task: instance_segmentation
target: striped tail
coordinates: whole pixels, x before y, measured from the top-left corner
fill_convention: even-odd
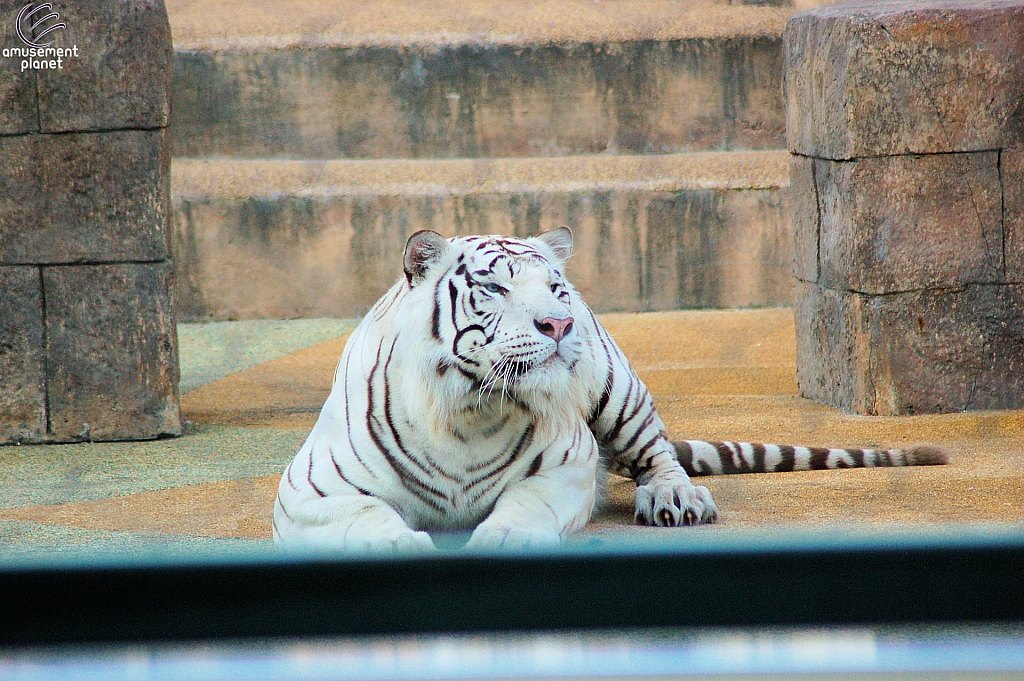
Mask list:
[[[689,476],[695,476],[849,468],[929,465],[941,465],[949,463],[949,454],[945,449],[932,445],[917,445],[901,449],[880,450],[869,449],[813,448],[795,446],[731,442],[690,441],[672,441],[679,461]]]

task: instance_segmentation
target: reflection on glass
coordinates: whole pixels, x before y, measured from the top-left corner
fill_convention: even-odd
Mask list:
[[[193,646],[171,645],[123,648],[48,650],[0,654],[0,679],[109,680],[126,678],[216,680],[234,679],[287,681],[300,680],[375,681],[413,679],[494,679],[701,678],[738,675],[826,675],[830,678],[904,678],[908,674],[930,674],[929,678],[993,678],[991,674],[1024,672],[1024,636],[1018,627],[957,627],[724,630],[640,630],[577,634],[432,635],[304,641],[261,641]]]

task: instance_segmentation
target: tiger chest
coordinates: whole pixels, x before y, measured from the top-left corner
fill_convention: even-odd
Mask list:
[[[504,424],[502,428],[485,428],[473,433],[458,430],[438,436],[411,433],[403,460],[394,460],[393,465],[399,485],[388,494],[390,502],[411,525],[422,527],[443,527],[453,529],[472,529],[488,515],[499,497],[508,485],[523,479],[534,472],[546,445],[538,440],[534,427],[525,421]]]

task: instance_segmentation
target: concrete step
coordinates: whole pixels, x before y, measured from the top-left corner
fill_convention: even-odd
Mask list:
[[[167,0],[176,45],[175,86],[172,124],[173,154],[180,157],[302,158],[317,159],[539,157],[603,153],[635,154],[784,147],[781,41],[785,21],[797,8],[745,5],[713,0],[443,0],[358,2],[350,0],[299,3],[292,0],[241,0],[229,3]]]
[[[527,235],[566,224],[576,233],[576,254],[569,263],[569,275],[591,305],[599,311],[636,311],[704,307],[766,306],[791,304],[792,240],[788,202],[788,154],[783,151],[762,151],[531,159],[342,161],[173,160],[172,172],[179,320],[359,316],[399,277],[405,239],[418,229],[432,229],[446,235],[497,233]]]

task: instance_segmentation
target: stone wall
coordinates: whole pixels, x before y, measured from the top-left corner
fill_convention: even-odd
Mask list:
[[[22,48],[29,49],[15,29],[27,0],[0,0],[0,60],[0,440],[0,444],[149,438],[180,433],[177,387],[177,350],[171,298],[173,279],[170,245],[169,144],[167,131],[172,71],[171,35],[161,0],[93,0],[56,6],[65,27],[37,40],[69,53],[47,56],[45,64],[23,64]],[[36,30],[36,34],[59,20],[53,19]],[[29,40],[36,39],[22,22]]]
[[[1024,273],[1021,133],[1024,128],[1024,1],[937,0],[926,2],[852,2],[827,6],[791,18],[784,38],[788,144],[793,156],[791,171],[795,254],[798,381],[802,395],[861,414],[907,414],[1024,407]]]
[[[460,45],[432,48],[415,45],[398,46],[180,51],[176,61],[175,110],[183,113],[172,125],[174,157],[225,156],[256,158],[465,158],[551,156],[603,153],[635,154],[726,149],[770,149],[783,147],[780,40],[777,35],[728,39],[653,40],[559,45]]]
[[[178,269],[178,317],[184,320],[313,317],[350,317],[362,315],[402,274],[402,254],[407,237],[419,229],[432,229],[448,237],[495,233],[526,236],[567,224],[575,233],[574,252],[566,273],[588,303],[597,311],[638,311],[704,307],[767,306],[792,304],[791,233],[787,196],[788,155],[782,151],[548,159],[473,159],[433,161],[278,162],[174,159],[175,252]]]

